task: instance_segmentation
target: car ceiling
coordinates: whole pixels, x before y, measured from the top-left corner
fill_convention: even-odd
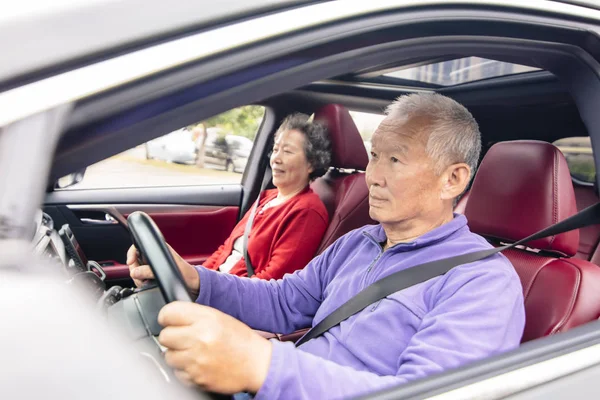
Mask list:
[[[587,136],[587,132],[572,97],[554,77],[516,77],[502,80],[502,84],[498,85],[494,80],[472,84],[446,91],[442,90],[438,91],[455,99],[467,107],[478,121],[483,137],[484,145],[499,141],[528,139],[552,142],[563,137],[580,136]],[[381,114],[387,105],[397,97],[414,91],[396,88],[362,85],[331,80],[312,84],[298,90],[276,96],[263,102],[273,107],[283,104],[294,110],[311,113],[322,105],[329,103],[339,103],[353,110]]]

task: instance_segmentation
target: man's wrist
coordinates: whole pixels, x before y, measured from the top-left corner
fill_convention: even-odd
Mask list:
[[[255,344],[250,347],[250,361],[253,367],[248,369],[249,373],[250,373],[247,391],[251,393],[257,393],[263,385],[268,375],[273,350],[273,346],[270,340],[268,340],[257,334],[256,335],[257,339]]]
[[[194,267],[189,264],[188,263],[189,269],[189,277],[187,281],[188,287],[190,290],[194,298],[194,300],[199,296],[200,286],[200,280],[198,272]]]

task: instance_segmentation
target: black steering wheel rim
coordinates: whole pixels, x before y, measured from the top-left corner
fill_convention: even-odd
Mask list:
[[[160,290],[166,302],[169,303],[175,301],[193,301],[184,281],[183,277],[166,243],[162,234],[150,216],[145,213],[140,211],[136,211],[129,215],[127,219],[133,243],[140,254],[140,263],[145,262],[149,265],[153,272]]]

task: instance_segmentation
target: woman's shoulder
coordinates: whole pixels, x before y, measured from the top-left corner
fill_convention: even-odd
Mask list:
[[[321,199],[311,188],[307,188],[304,192],[300,194],[295,197],[295,204],[294,206],[300,209],[307,209],[315,211],[321,215],[324,219],[328,220],[328,213],[324,203]]]

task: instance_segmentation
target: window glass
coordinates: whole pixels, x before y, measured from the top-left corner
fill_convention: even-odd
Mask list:
[[[371,138],[373,134],[381,122],[386,116],[382,114],[369,113],[354,111],[350,111],[350,115],[352,116],[353,120],[356,125],[363,140],[366,149],[370,158],[371,148]]]
[[[577,180],[589,183],[593,183],[595,178],[595,167],[592,149],[591,145],[591,141],[589,137],[573,137],[569,138],[563,138],[553,143],[561,150],[567,161],[572,177]]]
[[[521,74],[541,70],[537,68],[477,57],[466,57],[412,67],[405,67],[382,74],[388,77],[405,79],[444,86],[450,86],[468,82],[472,82],[495,77]]]
[[[252,148],[254,139],[264,115],[264,107],[251,105],[233,109],[204,121],[184,127],[88,167],[81,181],[67,189],[85,189],[195,185],[232,184],[240,183]]]

